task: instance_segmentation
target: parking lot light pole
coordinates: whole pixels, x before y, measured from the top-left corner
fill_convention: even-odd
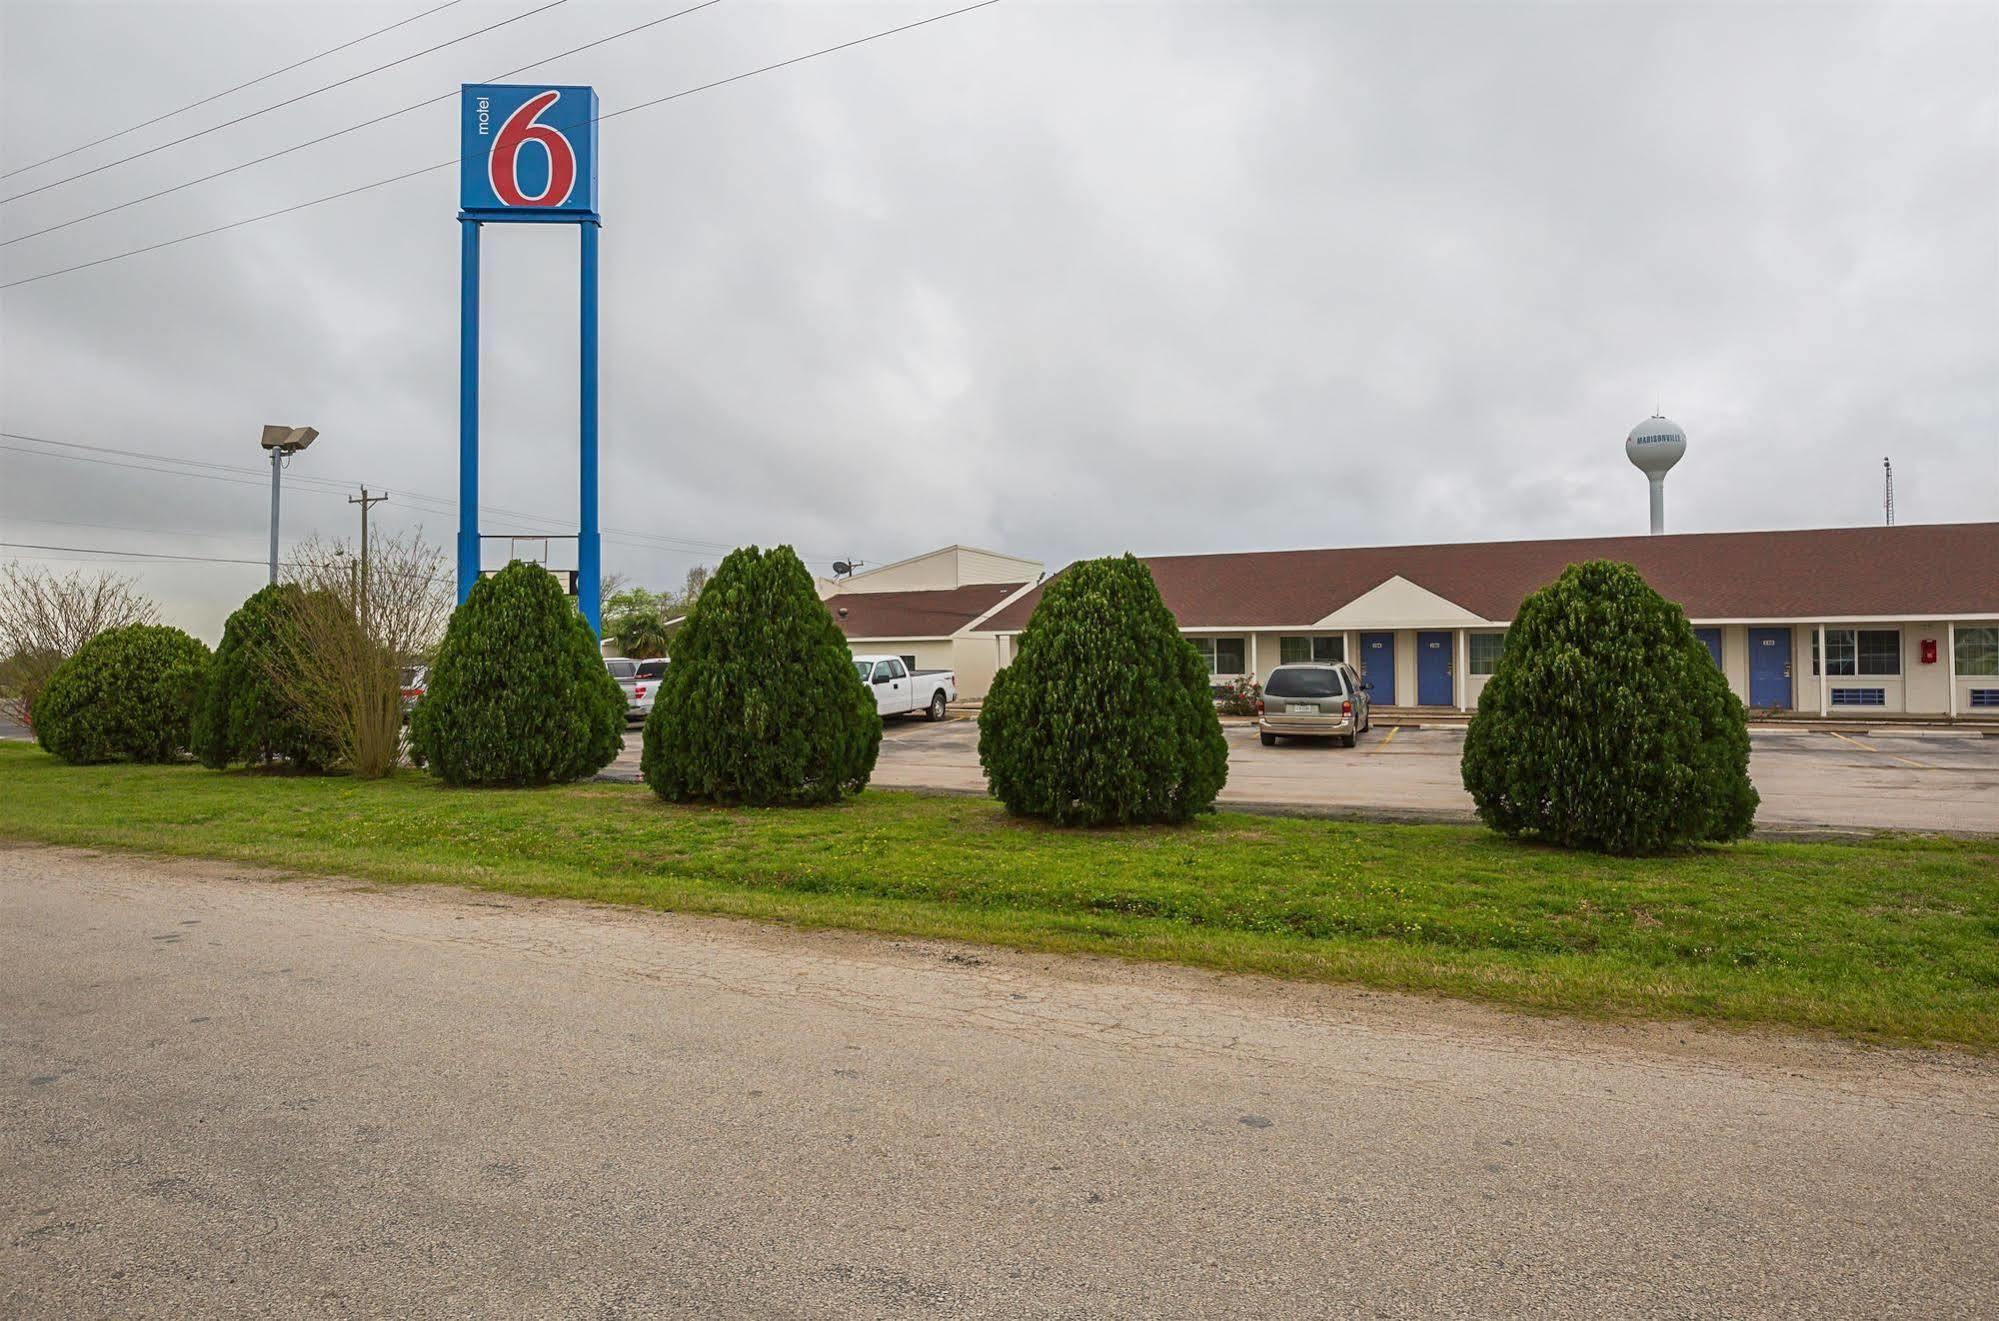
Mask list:
[[[281,425],[264,425],[259,443],[270,453],[272,475],[271,482],[271,505],[269,535],[269,583],[276,585],[278,577],[281,473],[284,460],[309,446],[319,433],[311,427],[294,428]]]

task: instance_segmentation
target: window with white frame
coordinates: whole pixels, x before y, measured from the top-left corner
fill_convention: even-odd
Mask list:
[[[1825,647],[1825,674],[1835,677],[1891,677],[1901,675],[1901,635],[1899,629],[1829,629],[1824,629]],[[1820,674],[1818,630],[1812,631],[1812,675]]]
[[[1344,660],[1344,636],[1285,636],[1280,639],[1280,662],[1285,664],[1304,663],[1337,663]]]
[[[1503,649],[1506,633],[1472,633],[1468,635],[1468,649],[1469,673],[1473,676],[1491,676],[1494,672]]]
[[[1955,639],[1955,668],[1958,675],[1973,677],[1999,676],[1999,627],[1958,628]]]
[[[1241,637],[1188,636],[1188,640],[1201,655],[1210,675],[1238,675],[1246,672],[1245,657],[1245,640]]]

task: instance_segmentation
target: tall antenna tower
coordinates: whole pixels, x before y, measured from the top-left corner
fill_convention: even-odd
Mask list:
[[[1884,475],[1884,508],[1886,525],[1892,527],[1895,523],[1894,489],[1893,482],[1892,465],[1888,457],[1883,458]]]

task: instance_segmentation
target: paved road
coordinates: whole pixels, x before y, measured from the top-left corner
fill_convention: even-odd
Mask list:
[[[1785,730],[1753,733],[1751,774],[1763,798],[1758,824],[1774,830],[1943,830],[1999,834],[1999,739],[1962,731],[1915,731],[1846,735]],[[1264,749],[1251,726],[1229,725],[1230,773],[1223,804],[1328,814],[1435,820],[1472,820],[1472,804],[1459,779],[1462,729],[1377,728],[1352,750],[1295,741]],[[882,787],[982,793],[985,787],[977,756],[977,724],[962,719],[936,724],[897,720],[889,723],[872,783]],[[626,751],[608,774],[636,780],[639,739],[634,730]]]
[[[129,1315],[1334,1316],[1978,1316],[1999,1293],[1999,1062],[1668,1027],[1602,1028],[1352,991],[529,901],[271,877],[225,868],[13,847],[0,852],[0,1307],[11,1318]]]

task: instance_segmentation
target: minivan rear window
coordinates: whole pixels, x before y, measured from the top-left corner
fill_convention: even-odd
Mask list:
[[[1296,667],[1273,669],[1264,688],[1265,695],[1269,697],[1302,698],[1327,698],[1345,696],[1338,671],[1329,667]]]
[[[666,669],[667,662],[663,660],[642,662],[638,668],[636,677],[643,679],[656,679],[662,677]]]
[[[606,660],[606,667],[609,673],[616,679],[630,679],[636,676],[636,664],[629,660]]]

